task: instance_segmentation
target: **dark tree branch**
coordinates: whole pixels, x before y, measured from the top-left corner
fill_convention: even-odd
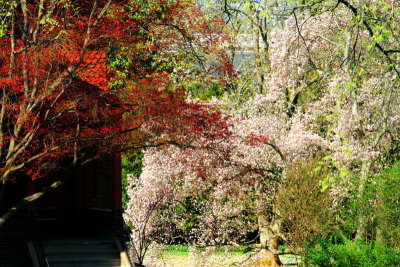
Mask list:
[[[399,76],[400,76],[400,72],[399,71],[393,63],[393,61],[390,56],[391,52],[392,53],[400,52],[400,50],[397,49],[393,50],[385,50],[382,45],[378,42],[377,41],[374,45],[379,51],[383,53],[391,65],[392,65],[391,68],[395,68],[394,69],[398,75]],[[359,16],[359,13],[356,7],[355,7],[350,3],[346,0],[338,0],[338,3],[340,3],[347,7],[355,16]],[[367,30],[370,37],[373,37],[375,34],[372,28],[369,23],[365,20],[363,18],[362,23]]]

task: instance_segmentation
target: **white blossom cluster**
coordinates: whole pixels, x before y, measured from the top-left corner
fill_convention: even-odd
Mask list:
[[[346,170],[338,176],[341,180],[329,189],[336,205],[351,183],[345,171],[359,173],[366,162],[372,167],[369,171],[382,169],[381,160],[400,137],[400,99],[398,78],[390,69],[380,66],[382,61],[370,55],[367,45],[370,38],[366,30],[357,31],[358,42],[351,44],[354,32],[341,30],[349,27],[349,9],[339,9],[334,12],[326,12],[318,16],[290,18],[286,21],[285,26],[272,32],[270,36],[271,71],[266,74],[267,93],[254,95],[231,115],[222,110],[228,130],[219,135],[218,125],[206,125],[207,133],[180,136],[181,140],[194,140],[189,147],[170,146],[147,149],[144,156],[144,171],[138,179],[142,185],[133,187],[130,192],[131,202],[124,218],[138,226],[145,217],[147,207],[162,194],[164,203],[178,209],[189,196],[198,215],[188,214],[197,222],[191,227],[193,240],[200,243],[224,243],[235,238],[240,240],[257,228],[257,198],[268,200],[277,189],[273,177],[279,178],[283,171],[295,162],[304,160],[321,152],[334,163],[336,170]],[[358,72],[354,71],[355,59],[350,57],[351,53],[360,57],[368,57],[367,64],[360,66]],[[183,217],[177,216],[176,209],[171,218],[178,226]],[[270,184],[257,192],[257,185],[266,181]],[[225,106],[215,99],[209,107]],[[149,232],[157,230],[148,226]]]

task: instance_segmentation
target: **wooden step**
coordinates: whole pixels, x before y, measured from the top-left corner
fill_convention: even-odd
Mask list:
[[[75,238],[62,237],[56,238],[46,239],[41,242],[43,246],[47,261],[50,267],[55,266],[61,267],[88,266],[98,267],[109,266],[120,266],[121,263],[119,251],[114,241],[109,239],[99,238],[73,237]]]

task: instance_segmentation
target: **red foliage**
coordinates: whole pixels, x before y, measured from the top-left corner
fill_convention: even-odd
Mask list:
[[[220,114],[201,104],[186,101],[186,93],[170,80],[168,71],[157,66],[164,61],[161,55],[172,53],[170,49],[184,44],[174,40],[173,35],[156,35],[165,39],[151,42],[156,27],[178,21],[183,28],[193,30],[198,27],[212,36],[213,29],[202,22],[198,24],[192,17],[201,17],[201,13],[195,10],[189,1],[169,1],[159,0],[150,3],[151,9],[134,1],[115,1],[108,7],[108,1],[76,1],[62,0],[58,1],[45,1],[43,6],[36,1],[30,1],[26,8],[17,4],[9,7],[12,15],[5,20],[5,34],[0,40],[0,176],[3,182],[17,173],[24,173],[34,179],[49,171],[49,167],[81,163],[100,154],[131,148],[137,148],[171,142],[183,145],[189,145],[199,138],[218,138],[226,134],[226,127]],[[107,66],[108,59],[120,54],[121,48],[126,48],[124,54],[131,62],[124,75],[118,75],[120,68]],[[109,87],[106,83],[118,81],[118,86]],[[229,66],[225,66],[223,72],[230,75]]]
[[[244,141],[244,144],[251,146],[253,146],[263,144],[267,144],[271,142],[271,140],[265,136],[261,135],[258,135],[254,133],[252,133],[248,135]]]

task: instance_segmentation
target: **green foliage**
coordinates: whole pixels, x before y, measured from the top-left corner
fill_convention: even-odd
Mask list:
[[[305,266],[322,266],[326,267],[343,266],[349,267],[354,266],[360,267],[361,266],[370,267],[377,266],[397,266],[400,261],[400,252],[390,248],[386,248],[370,244],[359,243],[347,241],[342,244],[335,244],[329,240],[323,239],[318,239],[311,243],[308,247],[305,254]]]
[[[127,193],[128,184],[127,177],[128,174],[131,174],[137,177],[141,174],[142,170],[142,163],[143,153],[140,151],[134,151],[127,154],[125,154],[122,158],[122,200],[123,208],[126,209],[128,201],[129,201],[129,197]]]
[[[193,201],[193,196],[186,196],[183,200],[179,202],[175,209],[175,214],[180,217],[179,224],[177,224],[177,228],[179,228],[185,235],[190,236],[190,234],[191,230],[195,227],[198,222],[198,218],[196,217],[200,216],[201,212],[197,206],[198,201]],[[198,198],[201,200],[202,195]]]
[[[218,84],[214,84],[207,88],[203,88],[205,87],[200,84],[196,84],[198,85],[194,85],[190,86],[189,90],[192,96],[196,98],[203,99],[211,99],[212,97],[216,97],[218,98],[224,95],[224,88],[222,85]]]
[[[378,180],[378,210],[377,241],[382,245],[400,248],[400,174],[400,163],[398,160],[392,167],[385,170]]]
[[[0,0],[0,38],[6,35],[7,31],[9,27],[9,20],[11,19],[12,13],[10,12],[11,8],[9,7],[13,4],[9,2],[11,1]],[[14,8],[16,4],[17,3],[13,3]]]
[[[233,246],[227,245],[223,245],[215,248],[215,252],[224,253],[230,252],[243,253],[243,252],[248,253],[249,251],[253,251],[253,247],[250,245],[245,245]],[[187,244],[173,244],[165,247],[165,251],[168,252],[173,252],[188,253],[190,250],[191,246]],[[204,251],[208,248],[206,247],[200,247],[196,248],[199,251]]]
[[[365,183],[364,191],[362,195],[358,194],[358,189],[360,181],[359,174],[352,174],[351,178],[352,184],[348,191],[341,200],[338,207],[340,220],[340,227],[341,233],[349,239],[353,238],[358,226],[358,218],[362,216],[367,219],[366,224],[366,235],[365,237],[367,241],[376,240],[380,246],[400,248],[400,195],[393,192],[400,192],[400,162],[396,162],[393,166],[383,171],[382,175],[370,177],[368,183]]]
[[[275,199],[275,204],[280,210],[280,214],[284,221],[283,225],[286,229],[290,245],[293,249],[301,252],[304,245],[317,237],[325,237],[332,232],[335,225],[334,214],[331,208],[332,204],[332,200],[329,194],[328,190],[322,190],[321,181],[325,179],[329,174],[329,170],[323,165],[321,165],[318,158],[311,158],[305,163],[302,162],[294,165],[286,174],[281,187]]]
[[[366,240],[373,240],[375,235],[376,217],[377,205],[376,207],[377,195],[377,185],[374,179],[375,177],[370,178],[369,182],[364,184],[364,192],[360,195],[358,191],[360,184],[360,174],[352,173],[349,177],[352,182],[347,192],[343,195],[337,208],[338,209],[340,225],[339,226],[341,232],[345,237],[350,239],[353,238],[357,230],[358,224],[358,220],[360,216],[366,218]]]
[[[188,245],[169,245],[167,246],[166,246],[165,250],[168,251],[187,252],[189,252],[189,250],[190,246]]]

